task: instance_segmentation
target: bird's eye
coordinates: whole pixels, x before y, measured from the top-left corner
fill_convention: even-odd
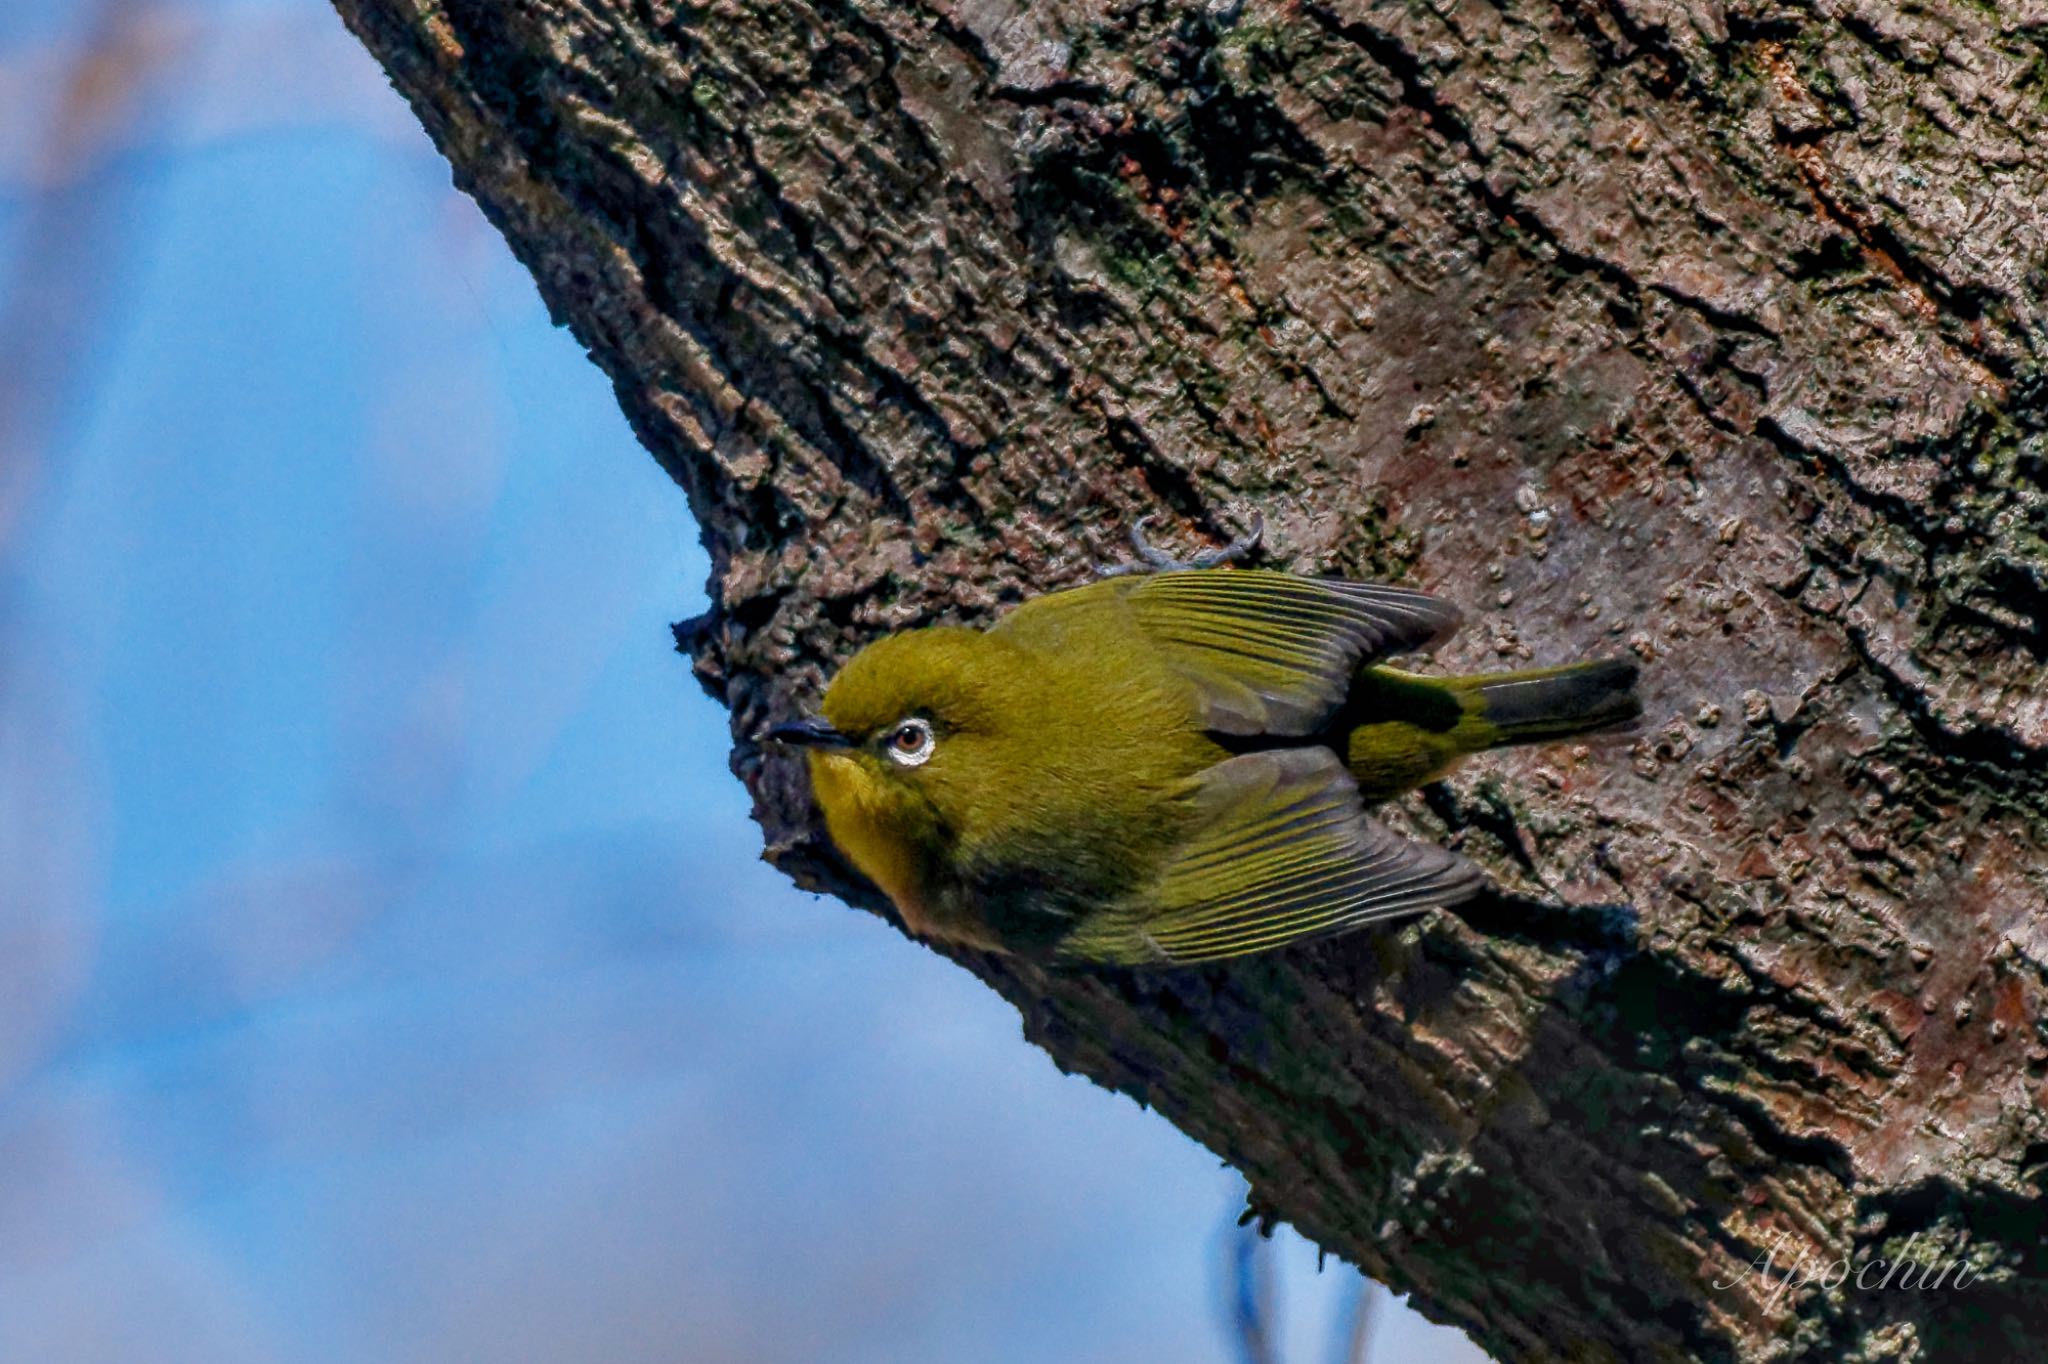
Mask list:
[[[902,721],[890,733],[886,741],[886,751],[893,760],[904,766],[918,766],[930,759],[935,747],[935,738],[931,723],[919,717]]]

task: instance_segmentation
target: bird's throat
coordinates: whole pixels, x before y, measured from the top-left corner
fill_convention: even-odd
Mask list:
[[[930,896],[924,869],[926,856],[900,801],[852,756],[831,752],[813,752],[809,763],[814,797],[824,815],[831,839],[859,870],[889,897],[908,928],[921,935],[932,935],[936,928],[929,910]]]

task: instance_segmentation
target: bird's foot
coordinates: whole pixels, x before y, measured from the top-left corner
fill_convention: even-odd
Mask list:
[[[1254,554],[1260,547],[1265,527],[1263,515],[1255,508],[1249,508],[1249,529],[1226,545],[1202,550],[1183,560],[1152,544],[1144,531],[1154,518],[1149,514],[1140,518],[1130,531],[1130,538],[1137,558],[1135,562],[1114,565],[1096,564],[1096,576],[1105,578],[1140,572],[1164,572],[1211,568],[1244,560]]]

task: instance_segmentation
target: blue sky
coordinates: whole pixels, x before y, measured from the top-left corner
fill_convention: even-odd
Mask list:
[[[800,893],[762,864],[744,793],[726,771],[726,722],[670,647],[667,623],[702,609],[706,565],[682,496],[633,441],[608,389],[332,14],[309,3],[128,6],[122,96],[92,107],[53,162],[52,114],[90,24],[84,6],[0,11],[0,322],[0,363],[36,381],[0,406],[0,1171],[0,1360],[124,1361],[777,1360],[1225,1360],[1214,1273],[1237,1178],[1159,1119],[1069,1076],[1021,1041],[1016,1014],[965,974],[862,913]],[[1320,1359],[1342,1272],[1316,1277],[1310,1249],[1282,1238],[1290,1358]],[[1445,1358],[1460,1338],[1390,1317],[1377,1359]]]

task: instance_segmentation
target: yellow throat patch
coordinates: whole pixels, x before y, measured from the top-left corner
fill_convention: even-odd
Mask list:
[[[913,931],[926,934],[932,927],[922,896],[915,852],[891,819],[891,805],[877,780],[855,757],[836,751],[814,751],[807,755],[812,789],[834,844],[893,901],[900,916]]]

